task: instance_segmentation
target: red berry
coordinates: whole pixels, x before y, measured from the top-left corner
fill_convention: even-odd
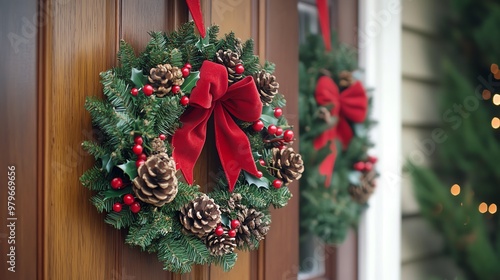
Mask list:
[[[375,164],[377,161],[378,160],[377,157],[373,156],[368,156],[368,161],[373,164]]]
[[[278,136],[282,135],[283,133],[283,129],[281,127],[277,127],[277,129],[275,135]]]
[[[137,213],[141,210],[141,206],[140,206],[139,202],[134,202],[131,206],[130,204],[130,209],[132,213],[136,214]]]
[[[187,76],[189,76],[190,72],[190,69],[186,67],[184,67],[181,69],[182,75],[185,79]]]
[[[122,204],[118,202],[117,202],[113,204],[113,211],[118,212],[120,212],[122,209]]]
[[[117,177],[111,180],[111,187],[114,189],[119,189],[123,187],[123,180],[121,178]]]
[[[143,153],[138,156],[138,160],[145,160],[143,161],[147,160],[147,155]]]
[[[242,64],[238,64],[237,66],[236,64],[235,70],[236,74],[242,74],[244,71],[245,70]]]
[[[224,234],[224,230],[222,226],[219,225],[215,230],[215,234],[218,236],[220,236]]]
[[[274,116],[277,118],[281,117],[283,112],[281,108],[277,107],[278,108],[275,108],[274,112]]]
[[[264,128],[264,124],[261,120],[257,120],[259,121],[254,122],[252,126],[252,128],[255,130],[253,131],[257,131],[257,132],[262,130]]]
[[[281,145],[277,147],[281,150],[282,150],[286,148],[286,145],[282,144]]]
[[[294,136],[294,134],[292,130],[286,130],[284,133],[284,134],[283,138],[285,142],[289,142],[293,140]]]
[[[236,237],[236,230],[232,229],[228,232],[229,237],[233,237],[232,238]]]
[[[259,163],[261,166],[265,166],[266,164],[266,163],[263,159],[259,159]]]
[[[273,180],[272,184],[274,188],[278,189],[282,187],[283,182],[281,180],[277,179],[276,179],[274,180]]]
[[[360,162],[355,163],[353,166],[355,170],[359,171],[363,171],[365,168],[365,163],[360,161]]]
[[[257,174],[257,178],[262,178],[263,174],[261,171],[258,171]]]
[[[277,131],[277,127],[274,125],[269,125],[267,129],[268,133],[271,135],[275,135],[276,131]]]
[[[189,98],[187,96],[183,96],[180,100],[180,104],[184,106],[187,106],[189,103]]]
[[[135,164],[137,168],[138,168],[145,163],[145,160],[142,159],[138,159]]]
[[[184,67],[189,69],[190,71],[192,69],[192,65],[190,63],[186,63],[184,66]]]
[[[164,134],[161,134],[158,136],[160,140],[165,141],[166,137]]]
[[[136,144],[132,149],[134,154],[139,155],[141,155],[143,151],[143,149],[142,145]]]
[[[142,90],[146,96],[150,96],[152,95],[154,90],[152,86],[148,84],[144,86]]]
[[[139,92],[137,88],[132,88],[131,91],[131,95],[136,96],[137,96]]]
[[[134,203],[135,199],[131,194],[126,194],[123,198],[123,200],[124,204],[128,205],[132,205]]]
[[[179,93],[180,89],[180,86],[176,85],[173,85],[171,90],[173,94],[175,94]]]
[[[367,172],[372,170],[373,168],[373,164],[370,162],[365,162],[364,171],[368,171]]]
[[[240,224],[240,221],[236,219],[235,219],[231,221],[231,229],[235,229],[239,228]]]
[[[136,136],[134,139],[134,143],[138,145],[142,145],[143,143],[143,138],[140,136]]]

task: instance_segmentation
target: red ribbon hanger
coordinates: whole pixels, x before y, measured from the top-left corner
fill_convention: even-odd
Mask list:
[[[173,156],[188,183],[193,184],[193,168],[202,151],[206,138],[207,124],[209,119],[213,114],[214,120],[216,146],[229,186],[229,190],[232,192],[242,169],[253,175],[258,177],[258,171],[256,167],[249,141],[246,135],[234,121],[233,117],[248,122],[255,122],[261,117],[262,105],[257,88],[252,77],[248,76],[228,87],[228,74],[225,66],[209,61],[204,61],[200,70],[200,78],[190,94],[190,107],[181,117],[182,127],[175,132],[172,142],[173,146]]]
[[[205,38],[206,35],[201,8],[200,0],[186,0],[187,5],[190,12],[192,16],[194,22],[202,38]]]
[[[364,121],[367,115],[368,99],[365,90],[359,80],[346,89],[340,94],[338,87],[330,77],[326,76],[322,76],[318,80],[315,91],[315,98],[319,106],[333,105],[330,114],[338,118],[337,124],[333,127],[325,131],[313,140],[314,148],[318,150],[325,147],[329,141],[332,153],[326,157],[320,165],[319,169],[319,173],[326,176],[325,187],[329,186],[330,184],[335,162],[337,151],[335,143],[336,139],[340,140],[343,148],[346,149],[353,136],[353,132],[349,122],[359,123]]]
[[[317,7],[320,26],[324,43],[326,52],[331,50],[331,40],[330,33],[331,35],[330,24],[328,5],[328,0],[317,0],[316,3]]]

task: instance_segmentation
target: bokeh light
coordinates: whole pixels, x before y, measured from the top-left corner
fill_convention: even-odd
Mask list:
[[[484,89],[482,93],[482,98],[485,100],[487,100],[491,98],[491,92],[489,90],[485,89]]]
[[[488,210],[488,205],[484,202],[480,203],[480,204],[478,208],[479,212],[483,214],[487,212]]]
[[[491,73],[496,74],[498,72],[499,68],[497,64],[493,63],[490,68]]]
[[[493,100],[492,100],[494,105],[499,106],[500,104],[500,94],[496,94],[493,96]]]
[[[495,214],[497,211],[497,205],[493,203],[489,206],[488,211],[490,214]]]
[[[497,129],[500,127],[500,119],[498,117],[494,117],[491,122],[491,124],[492,128]]]
[[[454,196],[458,196],[460,193],[460,186],[458,184],[454,184],[450,189],[451,194]]]

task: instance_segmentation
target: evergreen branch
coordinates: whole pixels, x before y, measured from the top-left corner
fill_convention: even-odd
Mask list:
[[[104,148],[97,143],[92,141],[84,141],[82,144],[83,149],[93,156],[96,160],[100,158],[101,158],[109,152]]]
[[[101,168],[96,165],[90,169],[89,169],[80,177],[80,181],[82,185],[90,189],[90,190],[99,191],[106,190],[110,188],[110,184],[109,183],[106,179],[105,173]]]
[[[120,212],[115,212],[113,211],[108,213],[105,219],[105,222],[109,224],[118,229],[129,227],[134,223],[135,219],[134,215],[131,211],[127,209],[124,209]],[[113,200],[108,200],[109,203],[114,204]]]

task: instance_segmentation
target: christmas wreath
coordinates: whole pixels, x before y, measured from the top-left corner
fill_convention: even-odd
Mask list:
[[[91,116],[93,124],[102,132],[100,139],[82,142],[83,148],[96,158],[95,166],[85,172],[80,178],[82,185],[96,192],[91,200],[99,212],[106,212],[105,222],[119,229],[128,229],[125,242],[150,253],[156,252],[165,270],[182,273],[190,271],[193,264],[217,264],[228,270],[234,266],[237,256],[234,249],[247,250],[256,248],[269,230],[271,220],[268,207],[284,207],[292,195],[287,187],[289,183],[300,178],[304,168],[302,158],[288,144],[294,140],[294,134],[283,115],[284,97],[278,92],[279,86],[273,73],[274,65],[267,62],[262,67],[257,56],[253,54],[253,41],[242,42],[231,33],[218,40],[218,26],[208,27],[205,37],[195,34],[194,23],[187,23],[172,33],[151,32],[151,39],[144,50],[137,56],[130,45],[122,40],[118,54],[120,66],[100,73],[105,99],[87,98],[85,106]],[[209,193],[202,193],[197,185],[193,184],[193,168],[205,144],[207,130],[214,130],[215,142],[222,168],[215,187]],[[181,179],[176,170],[181,170],[185,180]]]
[[[300,192],[300,202],[301,206],[300,221],[302,236],[315,235],[328,244],[338,244],[344,240],[349,227],[356,225],[362,211],[366,206],[366,202],[375,189],[375,179],[377,175],[374,166],[376,158],[367,153],[372,144],[367,133],[374,122],[367,118],[370,103],[365,90],[360,82],[355,80],[352,70],[356,69],[355,53],[332,38],[332,50],[326,52],[321,36],[310,36],[305,44],[301,46],[299,71],[300,81],[300,147],[304,163],[309,168],[304,172]]]

